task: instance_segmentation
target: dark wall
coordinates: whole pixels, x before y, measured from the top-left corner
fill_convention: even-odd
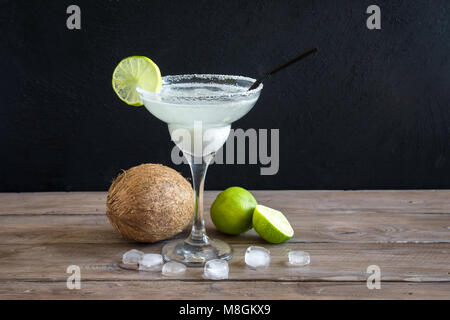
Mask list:
[[[170,157],[171,144],[166,126],[143,108],[128,107],[118,99],[111,88],[111,72],[122,58],[132,55],[147,55],[158,64],[163,74],[202,73],[240,74],[254,76],[305,49],[317,45],[321,49],[318,54],[266,81],[262,96],[253,110],[245,117],[234,124],[234,128],[280,128],[280,167],[277,176],[260,176],[260,165],[213,165],[208,172],[207,189],[221,189],[233,185],[256,189],[361,189],[384,188],[450,188],[450,5],[448,1],[344,1],[328,0],[266,1],[258,0],[236,1],[174,1],[102,0],[48,1],[0,0],[0,191],[89,190],[105,190],[119,171],[144,162],[162,163],[174,167],[188,176],[187,166],[173,166]],[[71,31],[66,28],[66,8],[71,4],[80,5],[82,12],[82,30]],[[366,8],[372,4],[380,5],[382,12],[382,30],[368,30]]]

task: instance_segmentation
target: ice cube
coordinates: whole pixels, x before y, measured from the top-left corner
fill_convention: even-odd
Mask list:
[[[143,252],[135,249],[132,249],[123,254],[122,261],[125,264],[134,264],[138,263],[141,258],[144,254]]]
[[[308,252],[302,251],[290,251],[288,255],[289,257],[289,264],[297,266],[304,266],[309,264],[310,262],[310,256]]]
[[[162,274],[166,276],[174,276],[179,275],[185,273],[186,269],[186,266],[183,264],[178,262],[172,261],[165,263],[162,268]]]
[[[155,254],[151,253],[149,254],[144,254],[139,261],[139,270],[148,271],[160,271],[163,263],[163,259],[161,255],[159,254]]]
[[[269,266],[270,262],[270,251],[264,248],[265,247],[255,246],[251,246],[247,248],[245,255],[245,263],[249,266],[253,268],[264,268]]]
[[[228,277],[229,269],[228,262],[224,260],[219,259],[215,259],[207,262],[204,267],[204,272],[203,276],[205,279],[218,280],[227,279]]]

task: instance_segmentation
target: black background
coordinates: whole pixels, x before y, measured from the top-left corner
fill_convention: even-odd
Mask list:
[[[347,1],[325,0],[170,1],[108,0],[47,1],[0,0],[0,191],[105,190],[119,171],[144,162],[164,163],[189,176],[186,165],[173,166],[169,157],[172,146],[166,126],[144,109],[127,106],[118,99],[111,88],[111,72],[122,58],[132,55],[147,55],[158,64],[163,74],[204,73],[242,74],[255,77],[268,68],[312,46],[320,46],[319,54],[266,81],[260,100],[248,115],[234,124],[233,128],[280,128],[280,170],[276,176],[260,176],[260,165],[213,165],[208,172],[207,189],[221,189],[234,185],[255,189],[311,189],[450,188],[450,24],[450,4],[446,1]],[[82,14],[82,29],[74,31],[66,29],[66,8],[72,4],[80,5]],[[371,3],[381,6],[382,30],[368,30],[366,9]]]

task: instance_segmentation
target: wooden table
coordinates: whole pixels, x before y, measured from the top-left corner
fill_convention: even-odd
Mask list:
[[[225,236],[216,232],[207,215],[208,234],[231,243],[235,250],[235,256],[230,263],[230,275],[227,281],[208,281],[201,278],[201,268],[190,268],[181,278],[165,277],[158,273],[124,270],[118,266],[124,252],[135,247],[146,252],[159,252],[163,243],[144,245],[123,240],[111,227],[105,215],[106,192],[93,192],[0,194],[0,299],[7,299],[253,299],[373,299],[450,299],[450,191],[253,191],[259,203],[283,210],[295,229],[295,237],[282,245],[271,245],[263,242],[253,230],[241,236]],[[246,247],[255,244],[270,248],[272,259],[270,267],[263,271],[255,271],[247,268],[242,260]],[[290,267],[286,265],[288,251],[295,249],[307,251],[311,254],[311,265],[304,267]],[[66,286],[68,265],[78,265],[81,271],[81,290],[69,290]],[[368,265],[378,265],[381,271],[381,289],[368,289],[366,285]],[[207,192],[205,200],[207,211],[217,192]]]

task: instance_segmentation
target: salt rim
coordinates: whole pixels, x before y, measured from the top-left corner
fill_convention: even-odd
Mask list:
[[[252,78],[244,76],[229,75],[211,74],[184,74],[182,75],[167,75],[162,77],[163,86],[170,81],[187,80],[196,78],[200,79],[215,80],[241,80],[250,82],[249,88],[257,80]],[[238,92],[228,93],[221,93],[213,95],[198,96],[190,95],[177,95],[176,98],[186,99],[211,100],[209,99],[225,98],[244,97],[251,96],[255,94],[260,92],[263,88],[263,84],[261,82],[256,89],[248,90]],[[136,91],[140,94],[144,95],[147,97],[152,97],[157,99],[166,96],[161,94],[161,92],[151,92],[136,86]],[[236,84],[233,86],[239,87],[243,87]],[[174,96],[168,95],[166,97],[172,97]]]

